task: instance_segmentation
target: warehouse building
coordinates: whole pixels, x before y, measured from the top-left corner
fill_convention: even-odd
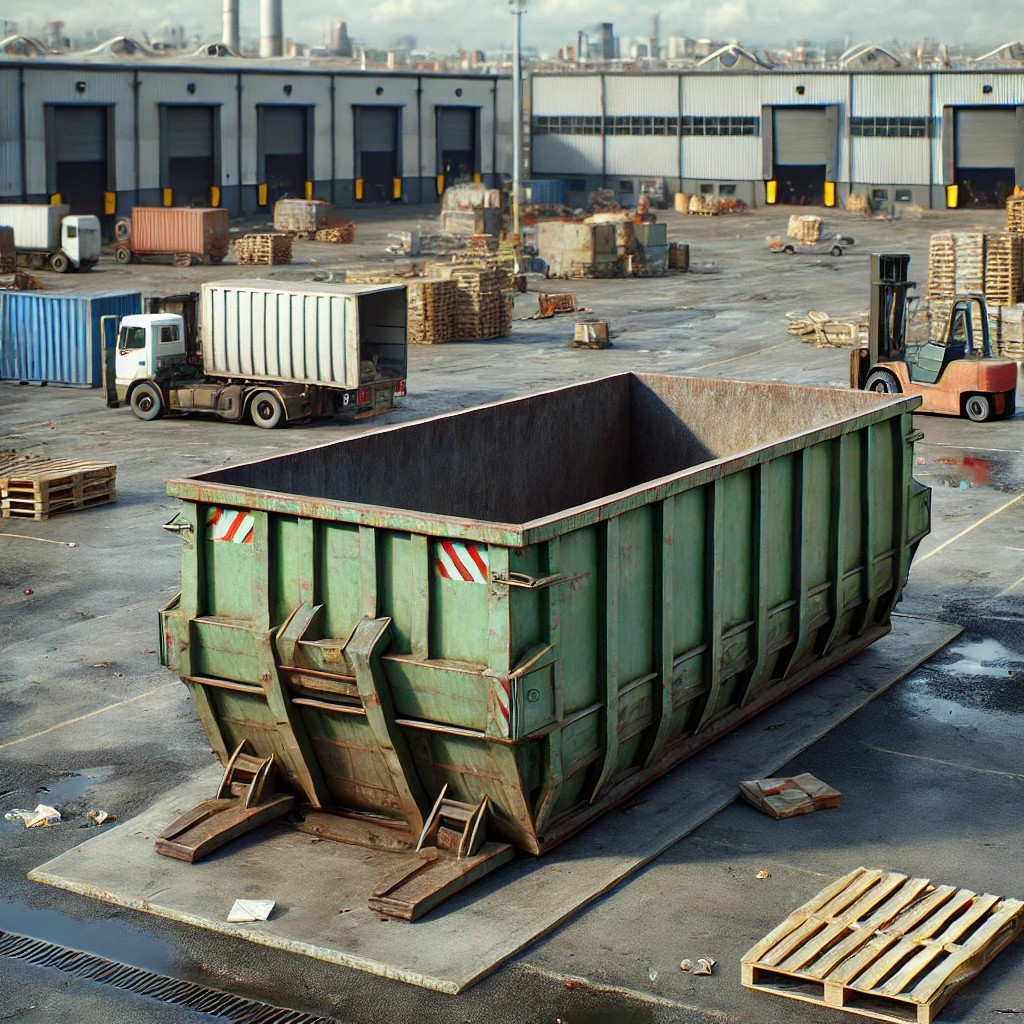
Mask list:
[[[878,207],[914,203],[926,207],[997,206],[1024,180],[1024,74],[1019,70],[907,71],[843,71],[721,70],[667,73],[538,74],[531,81],[531,176],[568,178],[571,203],[579,203],[597,187],[613,188],[625,204],[635,203],[640,180],[661,177],[669,189],[718,198],[734,196],[753,206],[773,203],[842,204],[851,191],[868,195]]]
[[[359,72],[230,58],[80,62],[51,57],[39,60],[10,58],[0,63],[0,202],[45,202],[58,195],[77,212],[112,217],[138,205],[222,205],[235,214],[259,212],[286,195],[321,198],[342,206],[432,200],[451,181],[476,180],[491,184],[511,166],[511,80],[502,76]]]

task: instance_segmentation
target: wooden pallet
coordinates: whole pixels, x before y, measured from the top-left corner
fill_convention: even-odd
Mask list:
[[[1024,923],[1024,903],[1015,899],[1004,899],[883,870],[858,868],[817,894],[741,958],[743,986],[896,1024],[931,1024],[945,1003],[1019,935]]]
[[[0,518],[25,518],[42,521],[58,513],[83,509],[115,501],[117,496],[115,487],[116,465],[40,456],[0,459]]]

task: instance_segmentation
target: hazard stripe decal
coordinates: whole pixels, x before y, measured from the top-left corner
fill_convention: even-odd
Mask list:
[[[497,678],[491,677],[492,690],[495,698],[495,706],[498,714],[495,718],[500,735],[508,738],[512,733],[512,682],[507,678]]]
[[[435,564],[440,577],[459,582],[488,583],[488,564],[486,547],[461,542],[444,540],[437,543],[435,547]]]
[[[251,513],[214,507],[210,509],[206,522],[210,539],[214,541],[221,541],[238,544],[249,544],[253,543],[254,525],[254,518]]]

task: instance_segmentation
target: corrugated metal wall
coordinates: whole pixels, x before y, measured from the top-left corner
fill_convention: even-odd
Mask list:
[[[759,181],[762,176],[762,159],[761,138],[756,137],[685,137],[680,140],[682,159],[682,177],[700,179],[711,182],[718,181]]]
[[[542,75],[532,76],[532,115],[573,115],[578,114],[593,115],[601,112],[601,79],[599,75],[580,74],[576,75],[552,76]]]
[[[0,198],[9,199],[20,199],[22,190],[21,172],[22,128],[20,121],[19,92],[19,78],[17,68],[0,68],[0,153]]]
[[[115,185],[118,190],[133,188],[135,179],[135,142],[133,88],[133,73],[120,69],[58,69],[32,64],[24,67],[26,172],[30,193],[44,194],[48,191],[46,141],[46,104],[93,105],[111,105],[115,106],[114,127]]]
[[[622,174],[626,175],[676,177],[679,173],[679,160],[678,139],[674,137],[648,137],[608,136],[606,140],[606,158],[609,174]]]
[[[144,189],[160,188],[160,104],[190,104],[211,105],[219,107],[221,181],[210,183],[229,187],[239,184],[239,148],[237,76],[228,74],[210,74],[194,73],[186,76],[180,73],[142,70],[139,74],[139,188]],[[195,84],[194,92],[187,91],[189,83]]]
[[[335,79],[336,178],[343,179],[356,177],[355,129],[353,108],[357,106],[387,106],[400,108],[401,155],[401,171],[403,178],[419,175],[417,150],[420,124],[417,118],[416,93],[416,80],[406,78],[384,79],[380,77],[340,76]],[[428,127],[424,116],[423,147],[427,146],[432,129]],[[430,137],[430,152],[435,145]],[[378,88],[382,89],[381,95],[377,95]]]
[[[600,175],[602,171],[602,136],[559,135],[552,134],[538,136],[531,141],[532,172],[544,175]]]
[[[610,115],[633,115],[676,116],[679,112],[679,96],[678,77],[674,75],[648,74],[644,75],[609,75],[604,78],[605,86],[606,112]]]
[[[929,180],[929,166],[933,142],[930,136],[918,139],[875,137],[851,137],[850,142],[850,159],[849,178],[853,183],[881,185],[926,184]],[[923,74],[873,73],[851,76],[850,117],[929,117],[930,77]]]

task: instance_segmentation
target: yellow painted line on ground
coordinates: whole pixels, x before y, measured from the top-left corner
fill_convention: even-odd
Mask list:
[[[989,521],[1024,498],[1024,492],[1017,496],[981,518],[977,521],[944,542],[926,554],[916,559],[914,564],[918,565],[932,557],[980,526]]]
[[[177,685],[177,681],[161,685],[138,695],[122,700],[68,720],[58,723],[47,728],[31,734],[10,740],[0,745],[0,751],[21,743],[36,739],[68,726],[84,721],[93,717],[145,698]]]
[[[1023,583],[1024,583],[1024,576],[1022,576],[998,593],[996,596],[1000,598],[1008,595]]]

